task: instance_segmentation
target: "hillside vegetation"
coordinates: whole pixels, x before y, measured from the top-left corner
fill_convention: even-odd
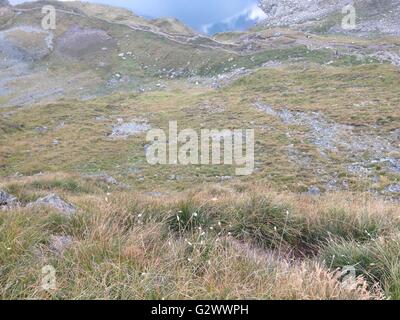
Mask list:
[[[213,185],[188,191],[179,195],[156,197],[140,193],[123,191],[104,183],[63,174],[31,178],[22,178],[8,182],[6,189],[28,202],[49,192],[57,192],[80,209],[71,217],[48,207],[16,208],[0,214],[1,239],[0,256],[2,268],[0,277],[2,298],[105,299],[188,299],[194,298],[225,299],[366,299],[399,298],[398,257],[399,243],[399,206],[358,194],[342,193],[315,198],[287,193],[279,193],[261,186],[235,184],[223,186]],[[51,265],[57,269],[57,291],[42,291],[38,266]],[[342,283],[342,267],[355,266],[357,279]]]
[[[400,299],[400,99],[399,92],[400,42],[397,23],[391,20],[399,8],[397,1],[384,1],[381,8],[373,1],[354,1],[363,19],[358,30],[341,32],[341,1],[266,1],[264,7],[271,19],[247,31],[218,34],[212,37],[199,34],[172,18],[147,20],[127,10],[89,3],[41,1],[12,6],[0,1],[0,299]],[[151,128],[168,129],[169,121],[177,121],[179,129],[255,129],[255,170],[251,176],[235,176],[235,168],[229,165],[151,166],[146,159],[146,133]],[[49,3],[57,8],[57,29],[43,30],[41,8]],[[44,290],[42,269],[50,266],[56,271],[56,289]],[[382,27],[372,31],[365,27],[369,22]]]

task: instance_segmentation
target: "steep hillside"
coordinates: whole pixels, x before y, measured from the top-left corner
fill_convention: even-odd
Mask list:
[[[148,22],[123,10],[118,9],[108,10],[104,7],[75,3],[53,3],[57,9],[57,29],[47,31],[40,28],[42,16],[41,8],[47,2],[36,2],[17,6],[6,12],[0,34],[1,41],[0,48],[1,62],[6,66],[2,70],[2,91],[11,93],[2,98],[12,105],[21,105],[37,102],[47,97],[73,96],[83,98],[107,94],[117,90],[144,90],[148,87],[155,86],[161,79],[188,76],[206,72],[210,60],[213,64],[228,59],[228,52],[222,48],[212,47],[213,41],[208,41],[207,45],[187,43],[187,33],[183,35],[174,33],[187,30],[169,22],[165,31],[160,31],[161,22]],[[15,85],[14,79],[24,82],[28,81],[37,85],[19,93],[21,86]],[[46,77],[49,71],[53,75],[50,83]],[[173,32],[174,36],[167,33]]]
[[[67,4],[67,6],[81,11],[90,17],[97,18],[111,22],[116,23],[124,24],[131,27],[142,28],[150,31],[183,36],[193,36],[194,32],[175,18],[166,18],[162,19],[148,20],[136,15],[132,12],[125,9],[104,5],[81,2],[72,2]]]
[[[259,32],[245,33],[236,39],[222,41],[197,34],[173,19],[146,20],[126,10],[78,2],[49,2],[57,7],[57,30],[41,30],[41,7],[47,2],[35,2],[2,9],[0,36],[0,50],[2,79],[0,83],[3,105],[25,105],[43,101],[50,101],[62,97],[74,97],[85,100],[118,91],[140,92],[165,87],[165,81],[186,78],[192,83],[218,86],[219,78],[224,81],[246,73],[248,69],[256,68],[272,60],[309,59],[323,63],[330,62],[337,52],[363,59],[373,56],[377,59],[398,63],[398,47],[393,50],[392,41],[387,42],[384,46],[373,43],[355,47],[345,43],[334,43],[327,39],[311,39],[306,34],[275,30],[263,30]],[[16,84],[16,79],[21,83],[31,83],[29,87]],[[331,42],[327,50],[326,41]],[[51,80],[46,76],[51,73]]]
[[[122,9],[71,2],[57,4],[57,30],[43,30],[40,25],[42,14],[38,8],[47,2],[35,2],[10,8],[12,16],[0,31],[1,77],[0,83],[1,103],[4,116],[0,129],[11,134],[9,144],[16,140],[26,141],[10,149],[4,142],[0,165],[3,176],[15,173],[32,174],[62,167],[68,171],[106,171],[121,177],[127,182],[147,188],[174,184],[179,188],[194,180],[214,182],[222,177],[232,177],[232,171],[222,167],[192,173],[191,168],[165,169],[165,175],[143,185],[142,179],[151,174],[154,168],[140,163],[141,174],[125,176],[132,166],[127,160],[131,151],[139,156],[139,163],[143,162],[142,144],[135,145],[128,141],[109,142],[100,138],[107,137],[118,119],[144,119],[153,125],[163,126],[170,119],[181,119],[181,123],[201,128],[205,123],[216,128],[226,124],[244,127],[250,124],[260,130],[256,179],[271,182],[280,188],[302,191],[317,187],[321,190],[368,190],[393,196],[400,165],[398,158],[399,147],[396,142],[399,116],[397,90],[400,41],[396,38],[360,39],[347,37],[321,36],[283,28],[275,28],[222,35],[212,38],[191,34],[175,20],[148,21]],[[26,144],[34,145],[42,140],[55,141],[65,140],[65,144],[57,144],[57,148],[25,152]],[[90,135],[79,138],[70,133],[85,127],[90,128]],[[80,149],[92,146],[91,155],[83,156]],[[26,119],[25,107],[35,111]],[[270,131],[264,121],[274,123],[274,130]],[[48,114],[48,102],[52,102],[52,114]],[[180,176],[171,184],[169,176]],[[126,155],[119,159],[113,158],[117,153]],[[74,139],[79,139],[79,145],[71,145]],[[329,88],[341,88],[332,93]],[[291,120],[284,119],[284,115],[290,115]],[[20,157],[7,157],[11,153]],[[352,81],[352,74],[359,77]],[[263,119],[259,124],[254,119]],[[329,135],[321,139],[320,134]]]

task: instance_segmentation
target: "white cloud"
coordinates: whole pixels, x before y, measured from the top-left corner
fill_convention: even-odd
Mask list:
[[[253,5],[250,10],[249,17],[251,19],[259,22],[267,18],[267,16],[265,12],[257,5]]]
[[[204,25],[201,28],[204,33],[210,33],[216,26],[220,26],[223,30],[221,31],[234,30],[240,28],[238,25],[239,22],[245,20],[248,24],[261,22],[267,18],[267,16],[263,10],[256,4],[254,4],[240,12],[222,21]]]

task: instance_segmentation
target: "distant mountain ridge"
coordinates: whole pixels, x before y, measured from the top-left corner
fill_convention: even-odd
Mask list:
[[[372,58],[400,65],[400,54],[397,46],[391,43],[381,46],[372,44],[361,47],[350,46],[346,43],[333,43],[328,46],[326,39],[313,37],[299,29],[316,30],[332,16],[337,20],[333,10],[339,10],[338,4],[331,1],[294,2],[288,0],[277,3],[271,0],[263,2],[273,7],[263,7],[271,18],[258,26],[241,32],[220,33],[212,37],[197,33],[174,18],[146,19],[126,9],[77,1],[38,1],[0,8],[0,100],[2,105],[28,105],[42,101],[50,101],[63,97],[75,97],[85,100],[119,91],[142,92],[165,87],[164,81],[186,79],[190,83],[198,84],[204,82],[216,87],[225,82],[242,76],[257,67],[278,64],[282,61],[311,60],[326,64],[339,59],[354,59],[358,56],[361,61]],[[43,14],[41,8],[50,4],[57,8],[57,28],[53,30],[44,30],[41,25]],[[246,24],[248,20],[262,20],[265,15],[260,9],[246,12],[225,22]],[[323,3],[331,5],[322,10],[306,10],[306,8],[316,8]],[[294,28],[274,28],[281,24],[294,24]],[[379,21],[388,17],[381,14]],[[329,30],[333,30],[337,26],[333,24]],[[386,1],[389,9],[392,2]]]
[[[138,15],[127,9],[100,4],[91,3],[75,1],[71,1],[66,4],[68,7],[72,7],[83,12],[89,16],[113,22],[123,23],[128,25],[145,27],[154,31],[160,31],[168,33],[186,35],[193,35],[194,31],[175,18],[170,18],[148,19]]]

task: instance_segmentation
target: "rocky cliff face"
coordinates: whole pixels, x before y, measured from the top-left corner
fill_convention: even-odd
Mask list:
[[[0,7],[3,6],[9,6],[9,4],[8,0],[0,0]]]
[[[337,1],[333,0],[311,0],[313,1],[305,0],[261,0],[261,7],[268,16],[267,23],[273,25],[293,25],[307,22],[319,19],[337,10],[342,6],[349,2],[348,0],[341,0]]]
[[[383,33],[396,35],[400,35],[400,22],[398,18],[400,11],[400,2],[396,0],[356,0],[352,1],[348,0],[260,0],[260,6],[267,13],[266,26],[297,26],[327,32],[346,32],[341,27],[341,22],[344,16],[342,10],[346,5],[353,4],[356,10],[357,23],[356,28],[351,32],[356,33]]]

